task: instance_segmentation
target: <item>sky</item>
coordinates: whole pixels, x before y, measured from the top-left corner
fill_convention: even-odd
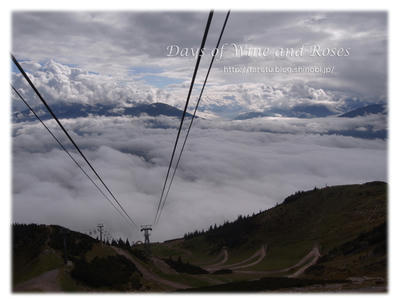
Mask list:
[[[340,109],[348,101],[386,102],[387,97],[387,16],[385,12],[238,12],[232,11],[221,44],[227,44],[221,60],[217,55],[202,102],[202,110],[214,115],[218,110],[237,112],[262,110],[268,107],[289,107],[299,103],[322,103],[334,109]],[[60,75],[51,84],[58,85],[51,98],[56,101],[115,102],[128,106],[130,101],[163,102],[182,108],[195,63],[194,56],[169,56],[168,46],[175,45],[182,49],[199,48],[207,17],[205,12],[39,12],[14,12],[12,19],[12,51],[19,60],[26,60],[25,67],[34,71],[52,60],[71,67],[76,67],[75,72]],[[316,45],[323,49],[349,49],[349,56],[310,57],[308,52],[301,57],[273,57],[235,56],[233,46],[268,48],[272,50],[303,47],[307,50]],[[241,74],[224,72],[224,67],[244,66],[270,67],[294,65],[299,66],[334,66],[333,74],[307,73],[296,73]],[[214,49],[226,12],[215,12],[206,45],[207,49]],[[203,79],[211,57],[208,53],[203,59],[198,77]],[[123,90],[123,95],[113,91],[114,97],[109,96],[110,90]],[[88,74],[75,74],[82,71]],[[81,97],[76,97],[78,91]]]
[[[368,140],[349,136],[327,134],[333,130],[363,130],[370,125],[375,130],[386,129],[386,117],[379,115],[351,119],[334,117],[306,119],[275,117],[237,121],[231,120],[240,113],[275,108],[289,108],[299,104],[310,105],[324,105],[338,114],[356,105],[387,102],[387,15],[382,12],[238,12],[232,11],[222,42],[227,45],[222,59],[217,56],[201,103],[200,114],[203,118],[196,121],[159,224],[152,232],[152,240],[176,238],[190,231],[203,228],[272,207],[294,192],[329,185],[359,183],[375,180],[387,180],[386,168],[387,144],[383,139]],[[14,12],[12,23],[12,51],[50,104],[60,103],[109,104],[121,107],[144,103],[163,102],[180,108],[184,106],[195,62],[195,56],[168,56],[168,46],[176,45],[181,49],[199,47],[208,12],[78,12]],[[37,122],[13,123],[13,221],[58,224],[84,232],[89,231],[102,222],[112,235],[137,240],[142,238],[139,232],[125,223]],[[152,222],[173,146],[178,119],[163,117],[106,117],[93,116],[62,121],[132,217],[141,225]],[[226,67],[278,67],[303,66],[334,67],[334,73],[229,73]],[[233,44],[275,50],[282,48],[305,49],[304,56],[235,56]],[[18,72],[13,68],[13,85],[41,112],[39,103]],[[225,13],[216,11],[206,45],[210,49],[215,46]],[[313,47],[330,50],[347,49],[348,56],[309,56]],[[211,56],[204,55],[197,78],[204,78]],[[190,105],[192,110],[200,85],[199,80]],[[54,122],[48,121],[49,126],[62,138]],[[21,104],[14,104],[14,111],[25,109]]]

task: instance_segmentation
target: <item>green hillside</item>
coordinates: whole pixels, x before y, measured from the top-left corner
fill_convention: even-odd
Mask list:
[[[370,182],[364,184],[335,186],[298,192],[288,197],[280,204],[270,209],[251,216],[239,216],[237,220],[219,225],[211,225],[208,229],[185,234],[183,238],[150,245],[149,251],[142,245],[133,246],[121,241],[106,245],[84,234],[55,225],[13,224],[13,290],[18,291],[163,291],[185,290],[196,292],[205,291],[292,291],[293,289],[307,291],[355,290],[360,291],[385,291],[387,281],[387,184],[383,182]]]
[[[141,288],[141,275],[133,263],[124,257],[116,254],[112,247],[101,243],[91,237],[81,233],[69,230],[60,226],[54,225],[20,224],[13,224],[13,249],[12,253],[13,265],[13,286],[18,291],[25,291],[25,284],[49,272],[56,271],[52,279],[61,290],[81,291],[102,290],[133,290]],[[30,286],[42,286],[42,284],[33,283],[28,285],[27,291],[31,290]],[[44,281],[43,286],[47,287]]]
[[[387,206],[387,184],[383,182],[371,182],[364,184],[327,187],[304,192],[299,192],[288,197],[279,205],[253,216],[244,217],[240,216],[236,221],[227,223],[218,227],[212,227],[206,231],[186,234],[184,239],[167,242],[156,247],[156,254],[167,256],[181,256],[183,260],[202,265],[212,262],[223,247],[227,247],[229,254],[229,258],[225,265],[239,262],[253,253],[262,245],[267,245],[267,254],[261,262],[247,269],[257,271],[275,270],[288,267],[296,263],[314,247],[318,247],[322,256],[330,254],[333,250],[358,239],[360,235],[367,234],[379,228],[386,228]],[[353,262],[359,266],[353,270],[360,269],[360,265],[386,261],[386,254],[380,255],[371,255],[369,260]],[[377,244],[386,243],[386,235],[380,235]],[[385,274],[386,266],[381,264],[382,268],[377,273]],[[366,247],[363,252],[372,250]],[[338,255],[335,260],[339,259]]]

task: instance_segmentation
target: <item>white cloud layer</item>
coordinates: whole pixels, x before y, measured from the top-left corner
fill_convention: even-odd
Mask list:
[[[159,224],[153,232],[153,240],[162,240],[180,236],[186,232],[235,218],[239,214],[246,214],[269,208],[293,192],[327,185],[359,183],[375,180],[386,180],[386,143],[381,140],[368,140],[342,136],[313,134],[308,131],[309,127],[301,120],[293,124],[285,120],[257,119],[252,121],[237,121],[231,127],[229,122],[197,120],[192,132]],[[131,229],[101,196],[81,172],[57,146],[40,124],[20,123],[13,126],[13,220],[20,222],[55,223],[82,231],[89,231],[98,223],[104,223],[111,233],[136,240],[141,238],[140,233]],[[154,125],[156,119],[148,117],[133,118],[113,117],[64,120],[65,127],[74,132],[74,137],[103,178],[139,225],[152,222],[176,133],[177,120],[168,118],[157,118],[157,124],[170,125],[163,128]],[[279,124],[288,134],[262,132],[268,128],[274,123]],[[51,128],[56,128],[54,122],[48,121]]]
[[[271,207],[293,192],[329,185],[359,183],[387,178],[387,146],[384,140],[369,140],[330,134],[337,131],[381,131],[386,129],[386,117],[382,115],[352,118],[329,117],[308,119],[284,118],[261,118],[239,121],[225,121],[243,112],[279,108],[289,108],[299,104],[321,104],[338,113],[348,106],[387,101],[387,13],[380,12],[232,12],[222,42],[262,47],[294,47],[317,44],[323,47],[344,47],[352,50],[349,57],[330,57],[236,58],[228,55],[221,60],[216,60],[200,106],[202,116],[221,116],[213,120],[196,120],[159,225],[153,232],[153,240],[162,240],[181,236],[186,232]],[[182,109],[185,102],[195,62],[194,58],[166,57],[166,46],[173,44],[191,48],[199,47],[207,12],[13,12],[12,50],[50,105],[69,102],[126,106],[141,102],[164,102]],[[142,238],[140,233],[129,227],[61,150],[38,123],[13,123],[13,221],[60,224],[81,231],[88,231],[103,222],[112,234],[136,240]],[[142,117],[92,117],[62,121],[112,190],[139,225],[152,222],[171,153],[178,120],[160,116],[156,118]],[[287,66],[334,65],[336,72],[328,76],[317,74],[237,74],[224,72],[224,67],[235,65]],[[13,83],[31,105],[40,103],[14,67]],[[214,47],[225,15],[221,12],[216,12],[206,47]],[[191,103],[192,108],[209,63],[210,57],[203,57]],[[54,122],[46,122],[62,137]],[[14,104],[17,110],[26,109],[22,104]]]

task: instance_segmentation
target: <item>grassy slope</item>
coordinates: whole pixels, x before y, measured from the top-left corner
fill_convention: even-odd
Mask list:
[[[35,277],[43,273],[62,266],[63,262],[61,254],[58,250],[52,249],[46,246],[48,242],[51,230],[49,226],[41,225],[33,225],[31,226],[19,225],[13,228],[13,249],[12,262],[13,268],[12,273],[13,279],[13,283],[17,284]]]
[[[206,287],[194,288],[182,291],[180,292],[253,292],[270,291],[274,291],[286,288],[295,288],[306,287],[312,285],[332,284],[339,283],[347,283],[344,281],[334,280],[330,281],[318,279],[308,279],[286,278],[269,277],[265,277],[257,280],[245,281],[239,281]]]
[[[357,248],[365,244],[365,238],[360,240],[360,233],[373,231],[374,228],[386,221],[386,184],[374,182],[362,185],[335,186],[303,193],[271,209],[241,221],[240,226],[232,225],[222,226],[213,233],[207,233],[188,240],[181,239],[152,245],[152,254],[159,257],[181,257],[185,261],[199,265],[205,265],[215,263],[221,251],[221,241],[227,240],[236,246],[228,248],[229,258],[226,264],[234,263],[249,257],[263,245],[268,245],[267,255],[261,263],[247,269],[252,270],[274,270],[284,268],[294,264],[316,244],[320,245],[321,253],[329,258],[318,264],[305,274],[306,278],[342,279],[355,274],[384,276],[386,268],[386,252],[380,256],[373,255],[375,250],[370,247],[344,255],[343,254],[350,244]],[[94,290],[74,281],[63,264],[61,247],[60,227],[39,225],[32,234],[26,234],[26,229],[19,231],[14,240],[13,256],[14,260],[14,282],[20,282],[39,275],[43,272],[60,267],[59,280],[64,291],[77,291]],[[165,274],[149,261],[147,268],[162,277],[196,287],[201,287],[236,281],[254,279],[252,275],[244,274],[199,275],[181,274]],[[77,255],[90,261],[95,257],[105,257],[116,254],[111,247],[101,246],[95,241],[79,233],[70,232],[71,241],[75,241],[74,245],[82,245],[73,250],[71,243],[71,255]],[[243,227],[248,229],[247,239],[243,240]],[[236,235],[243,243],[236,243]],[[220,243],[217,248],[215,241]],[[145,283],[149,288],[151,283]],[[48,245],[54,245],[55,249]],[[347,246],[342,246],[347,242]]]
[[[246,258],[257,250],[263,243],[268,245],[267,255],[263,261],[250,269],[255,270],[272,270],[287,267],[294,264],[309,251],[316,244],[320,245],[321,253],[324,254],[346,242],[356,238],[360,233],[369,231],[386,221],[387,184],[380,182],[374,182],[366,184],[356,185],[336,186],[305,192],[294,201],[283,203],[244,221],[251,222],[254,229],[247,240],[240,246],[228,249],[230,257],[227,263],[234,263]],[[191,239],[176,241],[171,246],[167,243],[157,245],[156,253],[160,254],[181,255],[183,259],[195,264],[210,261],[217,256],[218,252],[212,242],[211,234],[207,233]],[[223,237],[225,232],[230,235],[229,229],[223,227],[219,229],[219,235]],[[193,254],[188,256],[188,249]]]
[[[313,266],[306,271],[305,277],[314,278],[344,278],[352,276],[357,278],[361,275],[379,278],[379,281],[386,281],[387,276],[386,272],[387,268],[387,224],[383,223],[372,230],[362,233],[354,239],[332,249],[319,260],[317,264]]]
[[[63,266],[63,260],[60,254],[55,251],[47,251],[42,253],[37,257],[28,263],[23,267],[18,268],[13,270],[13,282],[16,284],[30,279],[40,275],[46,272]]]
[[[85,258],[88,262],[92,261],[95,257],[105,257],[109,256],[116,255],[115,251],[110,247],[106,245],[102,245],[99,243],[95,243],[92,248],[85,254]]]
[[[63,232],[67,232],[67,238],[68,260],[83,258],[88,262],[92,261],[95,257],[99,258],[103,258],[116,255],[115,251],[110,247],[106,245],[102,245],[97,241],[86,235],[66,229],[56,225],[15,224],[13,227],[13,270],[12,270],[14,286],[20,283],[36,277],[48,271],[55,269],[60,269],[58,280],[63,291],[85,291],[96,290],[78,282],[71,277],[70,272],[72,268],[64,265],[63,252],[63,240],[64,236]]]

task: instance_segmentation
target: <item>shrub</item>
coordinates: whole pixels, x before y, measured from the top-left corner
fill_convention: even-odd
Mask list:
[[[150,261],[148,253],[143,249],[141,249],[136,247],[134,248],[129,248],[128,251],[133,255],[142,261],[146,263],[148,263]]]
[[[215,271],[211,274],[219,275],[217,274],[231,274],[234,272],[230,269],[221,269],[219,270]]]
[[[71,275],[75,279],[95,288],[106,287],[113,289],[123,290],[124,289],[137,289],[141,287],[140,280],[141,274],[133,263],[123,256],[118,255],[101,258],[95,257],[91,262],[87,262],[83,259],[79,259],[75,263],[74,269],[72,270]]]
[[[195,274],[208,274],[209,272],[205,270],[200,267],[187,263],[182,262],[181,258],[179,257],[176,261],[170,258],[168,259],[163,259],[168,265],[176,271],[180,273]]]

